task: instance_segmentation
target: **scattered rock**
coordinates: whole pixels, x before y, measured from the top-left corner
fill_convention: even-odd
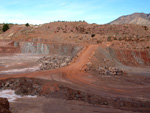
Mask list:
[[[98,67],[100,68],[96,69],[90,64],[88,64],[86,69],[84,70],[86,71],[97,72],[95,73],[106,75],[122,75],[124,73],[123,70],[118,69],[120,68],[115,67],[111,67],[107,66],[103,67]]]

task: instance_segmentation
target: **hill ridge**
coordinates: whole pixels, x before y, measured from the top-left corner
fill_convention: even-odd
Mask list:
[[[143,13],[136,13],[138,12],[128,15],[125,15],[120,17],[113,21],[107,24],[136,24],[141,25],[150,26],[150,12],[149,14]]]

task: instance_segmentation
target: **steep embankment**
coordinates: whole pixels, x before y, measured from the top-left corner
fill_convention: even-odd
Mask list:
[[[7,40],[12,39],[18,35],[25,27],[24,25],[13,25],[12,27],[5,32],[1,34],[0,35],[0,39],[5,39],[3,40],[9,39]]]
[[[2,40],[0,43],[0,53],[22,53],[39,54],[46,54],[55,55],[53,54],[58,55],[71,56],[73,57],[83,48],[82,45],[75,44],[71,44],[55,43],[45,43],[29,42],[13,41],[6,41]]]
[[[48,54],[52,55],[54,54],[59,55],[74,56],[82,49],[82,46],[81,45],[73,44],[53,43],[41,43],[25,42],[20,42],[21,53],[28,53],[43,54]]]
[[[125,73],[129,74],[144,75],[149,75],[150,71],[149,72],[150,62],[150,50],[148,49],[140,49],[142,50],[136,49],[121,49],[113,47],[107,47],[99,46],[94,55],[90,61],[87,65],[88,68],[85,70],[89,72],[89,71],[99,75],[120,75],[122,70]]]
[[[145,50],[130,50],[122,49],[112,48],[108,48],[108,50],[111,56],[114,56],[112,57],[116,58],[116,60],[125,65],[130,66],[139,66],[141,67],[146,66],[150,66],[150,51],[149,49]]]
[[[20,47],[19,49],[18,44],[13,41],[7,40],[0,40],[0,53],[19,53],[20,51]]]

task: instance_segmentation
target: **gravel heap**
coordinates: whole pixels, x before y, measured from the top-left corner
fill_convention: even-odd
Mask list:
[[[41,63],[40,70],[46,70],[55,69],[66,66],[70,63],[68,62],[71,62],[72,58],[67,56],[45,56],[41,58],[37,61],[40,63]]]
[[[122,75],[124,73],[123,70],[118,69],[120,68],[115,67],[111,67],[107,66],[103,67],[98,67],[100,68],[96,69],[91,65],[87,65],[87,69],[86,67],[85,71],[95,72],[99,74],[108,75]]]

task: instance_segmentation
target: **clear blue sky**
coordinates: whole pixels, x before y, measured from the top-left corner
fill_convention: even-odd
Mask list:
[[[50,22],[59,20],[72,21],[84,20],[90,23],[104,24],[109,22],[119,17],[119,16],[131,14],[135,12],[139,12],[150,13],[150,0],[1,0],[0,3],[0,23],[6,22],[11,23],[16,23],[23,24],[29,22],[27,23],[37,24],[48,23]]]

